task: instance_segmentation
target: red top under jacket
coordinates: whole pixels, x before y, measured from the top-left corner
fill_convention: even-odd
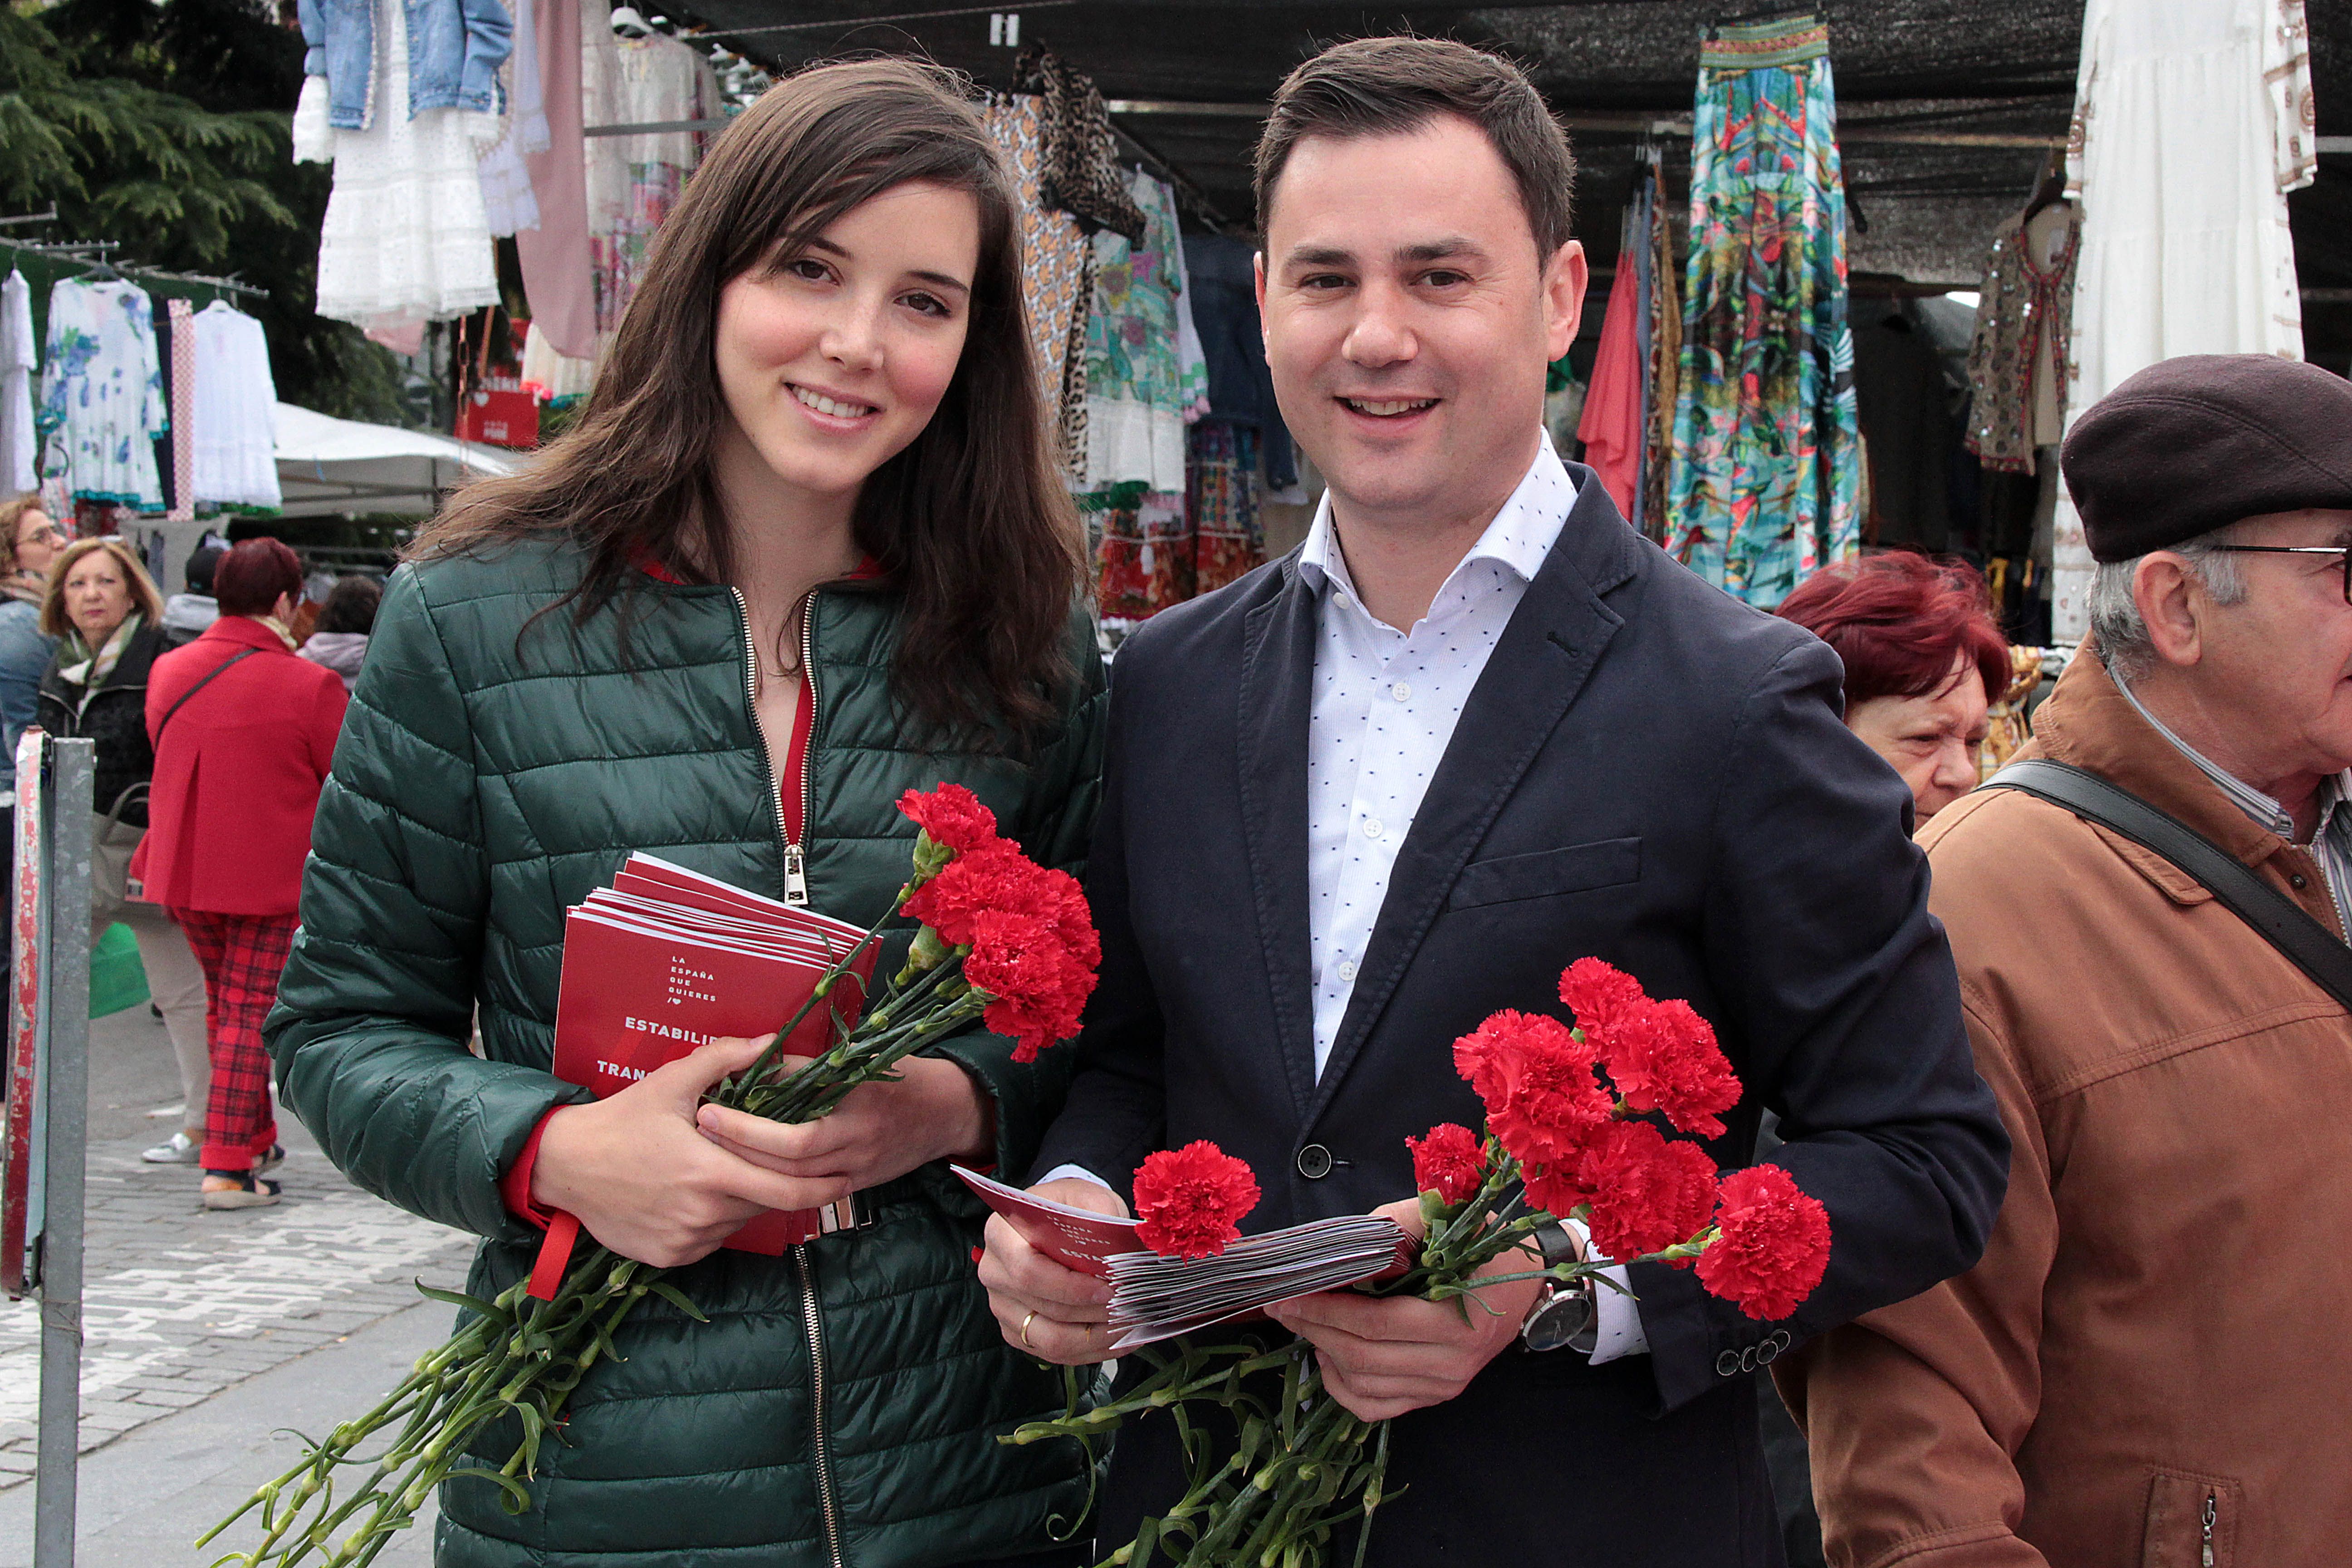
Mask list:
[[[157,749],[148,832],[135,857],[132,873],[143,880],[143,899],[165,906],[233,914],[276,915],[296,913],[317,800],[329,770],[347,701],[341,678],[320,665],[295,657],[274,630],[249,616],[224,616],[194,642],[155,659],[146,695],[146,721]],[[158,738],[158,725],[199,680],[247,648],[258,650],[205,685],[177,711]]]

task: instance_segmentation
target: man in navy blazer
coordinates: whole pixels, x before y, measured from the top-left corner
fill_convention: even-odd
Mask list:
[[[1489,1312],[1338,1291],[1282,1305],[1274,1315],[1314,1343],[1332,1395],[1366,1419],[1394,1417],[1389,1492],[1370,1545],[1373,1563],[1771,1564],[1781,1558],[1749,1374],[1801,1340],[1961,1272],[1976,1260],[2002,1197],[2009,1145],[1962,1029],[1953,960],[1933,919],[1906,788],[1840,721],[1840,662],[1811,636],[1725,596],[1633,532],[1591,470],[1557,458],[1540,429],[1545,366],[1574,341],[1587,268],[1568,227],[1569,149],[1531,88],[1508,64],[1449,42],[1381,38],[1339,46],[1299,68],[1278,94],[1258,156],[1262,309],[1282,412],[1328,487],[1302,550],[1138,629],[1116,660],[1105,789],[1087,884],[1106,954],[1074,1085],[1036,1167],[1047,1196],[1123,1214],[1130,1172],[1150,1152],[1205,1137],[1250,1163],[1265,1195],[1244,1229],[1381,1208],[1409,1220],[1414,1185],[1406,1137],[1482,1116],[1451,1046],[1496,1008],[1559,1013],[1555,984],[1570,960],[1596,954],[1710,1019],[1746,1092],[1710,1152],[1722,1167],[1749,1163],[1765,1109],[1788,1142],[1774,1156],[1831,1215],[1827,1277],[1790,1321],[1760,1324],[1701,1292],[1690,1272],[1637,1265],[1579,1342],[1538,1354],[1518,1334],[1549,1288],[1524,1280],[1482,1289]],[[995,1221],[981,1271],[1009,1341],[1066,1363],[1104,1360],[1103,1287],[1051,1261]],[[1178,1492],[1171,1423],[1154,1416],[1120,1433],[1100,1529],[1108,1548]]]

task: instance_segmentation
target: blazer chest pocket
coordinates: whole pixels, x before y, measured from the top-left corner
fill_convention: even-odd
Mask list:
[[[1457,878],[1446,907],[1451,910],[1566,894],[1631,883],[1640,879],[1642,841],[1637,837],[1623,837],[1479,861],[1465,867]]]

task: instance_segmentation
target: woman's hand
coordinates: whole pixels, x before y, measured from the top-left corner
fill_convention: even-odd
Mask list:
[[[696,1125],[697,1108],[709,1087],[756,1060],[765,1040],[719,1040],[665,1066],[604,1100],[559,1109],[546,1121],[530,1181],[534,1202],[572,1213],[598,1242],[624,1256],[664,1268],[693,1262],[713,1251],[744,1222],[769,1209],[798,1210],[820,1207],[846,1194],[856,1184],[839,1178],[804,1179],[754,1164],[701,1131]]]
[[[716,1104],[702,1105],[696,1119],[702,1133],[729,1153],[779,1175],[837,1186],[836,1195],[874,1187],[940,1158],[985,1164],[995,1155],[993,1103],[961,1068],[947,1059],[911,1057],[898,1064],[898,1082],[874,1082],[855,1089],[830,1113],[812,1122],[789,1126]],[[782,1056],[778,1065],[788,1071],[803,1068],[811,1058]]]
[[[1075,1270],[1031,1246],[1002,1215],[990,1216],[979,1276],[1007,1342],[1041,1360],[1064,1364],[1094,1364],[1111,1358],[1106,1312],[1113,1291],[1109,1282]],[[1130,1216],[1120,1195],[1094,1182],[1064,1177],[1028,1189],[1035,1196],[1123,1219]]]

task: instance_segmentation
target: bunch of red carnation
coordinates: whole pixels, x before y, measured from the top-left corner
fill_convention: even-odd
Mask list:
[[[1531,1208],[1586,1221],[1596,1253],[1621,1262],[1667,1252],[1676,1267],[1697,1261],[1702,1285],[1760,1319],[1785,1317],[1821,1279],[1828,1256],[1827,1213],[1778,1167],[1762,1165],[1718,1181],[1714,1163],[1696,1143],[1671,1139],[1643,1113],[1654,1113],[1677,1131],[1718,1137],[1742,1090],[1707,1022],[1683,1000],[1653,1001],[1635,979],[1597,959],[1585,957],[1563,973],[1559,992],[1578,1020],[1576,1029],[1542,1016],[1500,1011],[1454,1045],[1457,1068],[1484,1102],[1492,1146],[1481,1145],[1466,1129],[1442,1126],[1413,1145],[1417,1183],[1450,1205],[1464,1201],[1490,1180],[1497,1157],[1515,1163]]]
[[[1016,1040],[1013,1061],[1033,1061],[1041,1048],[1077,1034],[1085,1003],[1094,988],[1102,952],[1082,889],[1069,874],[1039,866],[997,832],[994,816],[968,788],[945,782],[930,792],[907,790],[897,805],[920,827],[914,859],[914,888],[901,911],[920,922],[941,948],[964,952],[963,980],[992,999],[982,1017],[988,1027]]]

